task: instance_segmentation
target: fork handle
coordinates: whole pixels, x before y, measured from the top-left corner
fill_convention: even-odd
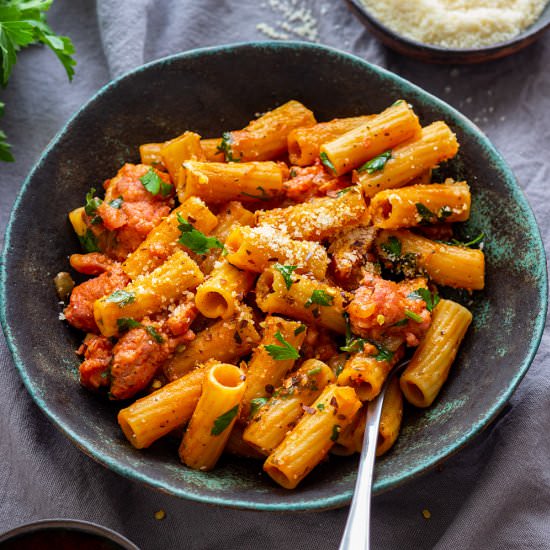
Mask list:
[[[371,497],[375,456],[382,406],[385,392],[381,392],[379,396],[369,403],[368,408],[361,456],[355,489],[344,533],[338,550],[370,550],[370,542]]]

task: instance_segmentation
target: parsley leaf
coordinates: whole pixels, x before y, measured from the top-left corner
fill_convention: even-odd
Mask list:
[[[408,324],[408,319],[406,318],[404,318],[396,322],[392,325],[390,326],[394,327],[397,327],[404,326]]]
[[[0,83],[4,88],[7,84],[20,49],[36,43],[42,43],[51,49],[65,68],[69,81],[73,78],[75,61],[72,56],[75,52],[73,44],[69,38],[56,35],[47,23],[45,13],[50,7],[54,0],[3,0],[0,4]],[[0,131],[0,161],[14,161],[4,132]],[[4,105],[0,103],[0,117],[3,110]]]
[[[420,215],[422,224],[434,223],[437,221],[444,222],[447,217],[451,216],[453,212],[450,206],[442,206],[437,214],[432,211],[423,204],[421,203],[417,203],[415,204],[418,214]]]
[[[346,311],[343,315],[345,320],[346,325],[345,334],[345,345],[339,348],[340,350],[348,353],[357,353],[363,350],[366,342],[363,338],[359,338],[354,336],[351,330],[351,327],[349,315]]]
[[[217,436],[221,434],[231,423],[235,418],[238,412],[239,405],[237,404],[232,408],[215,419],[213,426],[211,430],[211,435]]]
[[[322,372],[322,368],[320,365],[309,370],[307,373],[308,376],[314,376]]]
[[[321,152],[320,155],[320,160],[323,165],[327,168],[334,174],[336,174],[336,169],[332,162],[330,160],[328,156],[325,152]]]
[[[98,245],[97,240],[93,232],[88,228],[85,234],[78,236],[80,242],[84,250],[89,253],[94,252],[99,252],[101,251]]]
[[[391,258],[396,259],[400,257],[402,251],[401,242],[394,236],[390,236],[388,240],[380,246]]]
[[[393,358],[394,354],[393,352],[385,348],[382,345],[374,343],[373,344],[377,349],[378,352],[376,356],[375,354],[375,359],[380,362],[389,361]]]
[[[128,292],[124,290],[116,290],[105,299],[106,302],[115,303],[121,308],[131,303],[135,302],[135,294],[132,292]]]
[[[322,411],[326,408],[325,407],[324,403],[318,403],[317,405],[317,409],[321,411]]]
[[[441,299],[438,294],[435,290],[432,294],[427,288],[419,288],[409,294],[408,298],[419,300],[423,300],[426,304],[426,309],[431,313]]]
[[[340,425],[334,425],[332,431],[332,433],[330,439],[331,441],[336,442],[338,439],[341,428]]]
[[[275,338],[280,342],[281,342],[282,346],[274,345],[265,345],[265,349],[272,358],[276,360],[295,360],[300,358],[300,355],[297,349],[285,340],[281,333],[279,331],[275,334]]]
[[[164,339],[153,326],[148,325],[144,327],[148,334],[152,337],[155,342],[160,344],[164,342]]]
[[[242,158],[236,158],[233,156],[231,144],[232,144],[232,139],[231,132],[224,132],[222,135],[222,139],[220,143],[217,147],[217,151],[224,153],[224,158],[226,162],[240,162]]]
[[[384,152],[363,164],[357,171],[360,173],[365,171],[370,174],[374,173],[374,172],[383,170],[386,164],[392,157],[392,152],[393,151],[389,150]]]
[[[297,269],[297,266],[276,264],[275,263],[274,268],[280,272],[284,279],[287,290],[291,290],[290,289],[293,283],[292,276],[293,272]]]
[[[313,291],[309,299],[305,302],[304,307],[308,308],[315,304],[323,306],[329,306],[333,304],[334,298],[333,296],[324,290],[313,290]]]
[[[339,198],[345,194],[353,190],[357,186],[350,186],[342,189],[336,193],[336,197]]]
[[[259,410],[261,408],[269,401],[269,398],[265,397],[258,397],[260,398],[255,398],[250,401],[250,418],[253,418]]]
[[[307,327],[303,324],[302,324],[294,330],[294,335],[296,336],[305,331]]]
[[[243,192],[240,193],[241,195],[260,200],[264,201],[268,201],[272,198],[270,196],[261,185],[256,188],[260,191],[260,194],[256,195],[251,193]]]
[[[165,197],[169,195],[172,191],[172,185],[165,183],[163,179],[157,174],[153,168],[149,168],[148,172],[146,174],[139,178],[146,190],[155,196],[161,193],[161,196]]]
[[[468,247],[472,247],[476,245],[481,242],[484,238],[485,237],[484,233],[480,233],[478,236],[471,240],[467,242],[462,242],[456,239],[452,239],[451,243],[450,244],[457,246]]]
[[[119,332],[123,332],[129,330],[129,329],[140,328],[142,327],[141,323],[138,322],[131,318],[121,318],[117,319],[117,325]]]
[[[95,213],[98,207],[102,204],[102,200],[94,196],[96,189],[92,187],[85,197],[86,202],[84,207],[86,215],[91,216]]]
[[[193,227],[193,225],[183,218],[179,212],[177,215],[177,219],[179,223],[178,228],[181,231],[181,235],[177,242],[181,244],[197,254],[206,254],[210,249],[215,248],[224,249],[224,245],[215,237],[208,237],[198,230]]]
[[[405,316],[414,321],[418,323],[422,323],[423,322],[423,318],[421,316],[414,312],[408,309],[405,309],[404,312]]]

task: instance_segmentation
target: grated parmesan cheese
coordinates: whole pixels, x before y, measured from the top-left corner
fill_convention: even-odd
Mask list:
[[[413,0],[409,2],[398,0],[387,0],[383,2],[376,0],[361,0],[364,5],[382,23],[396,32],[420,42],[456,49],[472,48],[493,45],[513,38],[535,22],[549,0]]]
[[[263,22],[256,25],[257,30],[261,32],[270,38],[277,39],[289,39],[291,34],[310,41],[317,42],[319,38],[318,20],[314,15],[312,10],[307,5],[307,3],[300,0],[268,0],[268,5],[272,12],[278,16],[279,20],[273,25]]]

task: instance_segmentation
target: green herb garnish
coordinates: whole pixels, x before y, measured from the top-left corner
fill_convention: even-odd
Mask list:
[[[293,283],[292,276],[293,272],[297,269],[297,266],[276,264],[275,263],[274,268],[280,272],[285,282],[287,290],[291,290],[290,289]]]
[[[440,300],[439,294],[435,291],[432,293],[426,288],[419,288],[409,294],[408,298],[419,300],[423,300],[426,304],[426,308],[430,313],[436,307]]]
[[[424,224],[435,223],[436,221],[443,222],[445,221],[445,219],[452,215],[453,212],[450,206],[442,206],[437,214],[433,212],[422,203],[416,203],[415,205],[418,213],[421,218],[421,223]]]
[[[86,215],[91,216],[96,212],[98,207],[102,204],[102,200],[94,196],[96,189],[92,187],[85,197],[86,202],[84,208]]]
[[[131,303],[135,302],[135,294],[132,292],[128,292],[124,290],[116,290],[105,299],[106,302],[115,303],[121,308]]]
[[[341,428],[341,426],[339,425],[334,425],[332,431],[332,433],[330,439],[331,441],[336,442],[338,439]]]
[[[325,410],[325,406],[324,403],[320,403],[318,404],[317,405],[317,409],[321,411]]]
[[[352,332],[351,327],[349,315],[346,311],[343,315],[346,324],[345,331],[345,345],[339,348],[340,350],[348,353],[357,353],[363,350],[366,342],[363,338],[355,337]],[[339,372],[335,375],[338,376]],[[342,367],[343,370],[343,364]]]
[[[211,435],[215,436],[219,435],[229,426],[236,416],[238,412],[239,405],[237,404],[232,408],[215,419],[213,426],[211,430]]]
[[[387,150],[389,151],[384,152],[363,164],[357,171],[360,173],[365,171],[370,174],[374,173],[374,172],[383,170],[386,164],[392,157],[392,150]]]
[[[300,358],[300,355],[297,349],[285,340],[281,333],[279,331],[275,334],[275,338],[282,344],[281,346],[275,345],[265,345],[265,349],[272,358],[276,360],[295,360]]]
[[[327,168],[334,174],[336,174],[336,169],[332,162],[330,160],[328,156],[325,152],[321,152],[320,155],[320,160],[323,165]]]
[[[294,330],[294,335],[296,336],[305,331],[307,327],[303,324],[302,324]]]
[[[423,322],[423,318],[419,315],[416,313],[408,309],[404,309],[404,314],[410,319],[418,323],[422,323]]]
[[[310,376],[314,376],[322,372],[322,367],[320,366],[318,366],[311,369],[307,372],[308,377]]]
[[[153,326],[147,325],[148,326],[144,326],[144,327],[148,334],[152,337],[154,341],[160,344],[164,343],[164,339]]]
[[[224,153],[224,158],[226,162],[240,162],[242,158],[236,158],[233,156],[231,144],[232,144],[232,139],[231,132],[224,132],[222,135],[222,139],[220,143],[221,144],[217,146],[217,150]]]
[[[402,326],[407,325],[409,319],[405,318],[403,319],[402,319],[393,324],[392,327],[398,327]]]
[[[484,233],[480,233],[478,236],[471,240],[467,242],[462,242],[458,240],[454,239],[451,240],[450,244],[457,246],[466,247],[472,247],[477,244],[481,242],[484,238]]]
[[[258,195],[245,192],[240,192],[241,195],[260,200],[264,201],[268,201],[272,198],[271,197],[265,190],[262,186],[258,186],[257,189],[261,192]]]
[[[84,250],[89,253],[94,252],[99,252],[101,251],[98,245],[97,240],[93,232],[88,228],[85,234],[78,236],[80,242]]]
[[[269,400],[269,398],[265,397],[258,397],[260,398],[255,398],[250,401],[250,418],[254,417],[260,408],[261,409]]]
[[[179,212],[177,215],[177,220],[179,223],[178,228],[181,232],[181,235],[177,242],[181,244],[197,254],[206,254],[210,249],[217,248],[224,249],[224,245],[215,237],[209,237],[193,227],[193,225],[183,218]]]
[[[169,196],[172,191],[172,185],[165,183],[163,179],[159,176],[153,168],[149,168],[148,172],[146,174],[139,178],[146,190],[156,197],[160,192],[163,197]]]
[[[137,328],[141,328],[142,324],[138,322],[131,318],[120,318],[118,319],[117,320],[117,324],[119,332],[123,332],[132,329]]]
[[[390,236],[386,242],[381,244],[381,248],[386,252],[391,259],[398,259],[401,255],[402,249],[401,242],[394,236]]]
[[[314,290],[311,295],[309,299],[305,302],[304,307],[308,308],[315,304],[323,306],[329,306],[333,304],[334,298],[333,296],[324,290]]]
[[[391,351],[378,344],[374,343],[373,344],[377,349],[378,352],[376,356],[375,354],[375,359],[380,362],[387,361],[391,361],[394,355],[395,354]]]

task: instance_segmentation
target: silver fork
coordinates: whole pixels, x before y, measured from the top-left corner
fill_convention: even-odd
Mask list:
[[[370,542],[371,498],[375,456],[381,413],[385,395],[388,386],[393,376],[410,362],[404,361],[393,368],[387,378],[379,395],[368,404],[367,415],[361,455],[353,499],[351,504],[345,530],[338,550],[370,550]]]

